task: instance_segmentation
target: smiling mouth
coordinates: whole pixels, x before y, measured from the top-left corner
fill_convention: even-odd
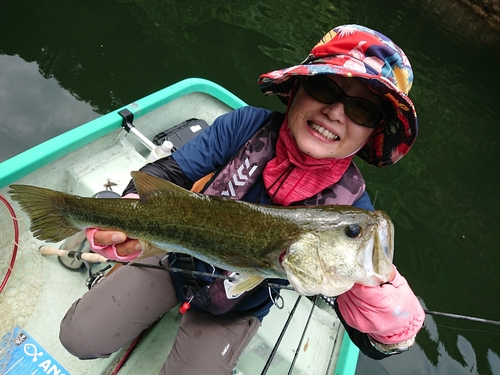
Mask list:
[[[308,126],[315,131],[324,137],[329,140],[337,141],[341,139],[339,136],[327,130],[321,126],[317,124],[312,122],[307,122]]]

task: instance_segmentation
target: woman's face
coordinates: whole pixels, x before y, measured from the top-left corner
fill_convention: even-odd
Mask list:
[[[350,155],[359,150],[374,131],[374,129],[361,126],[348,117],[344,111],[344,104],[340,102],[325,104],[311,97],[301,85],[296,93],[288,113],[288,120],[290,131],[301,151],[314,158],[342,158]],[[340,86],[346,95],[366,99],[378,105],[382,103],[382,98],[368,89],[362,82],[356,79],[332,75],[326,75]]]

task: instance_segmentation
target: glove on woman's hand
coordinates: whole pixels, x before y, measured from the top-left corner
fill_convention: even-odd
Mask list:
[[[140,254],[140,250],[136,250],[135,252],[129,253],[122,251],[119,252],[117,249],[117,245],[125,242],[126,241],[132,241],[125,236],[122,232],[108,231],[101,230],[98,228],[86,228],[85,233],[91,249],[96,253],[101,255],[110,260],[115,260],[123,262],[128,262],[133,260],[137,258]],[[95,238],[97,232],[99,237],[108,237],[112,239],[108,242],[114,241],[115,242],[107,245],[96,243]]]
[[[347,324],[356,329],[367,334],[378,342],[385,344],[393,344],[400,343],[413,338],[423,325],[425,314],[422,307],[404,277],[400,275],[395,267],[395,276],[392,281],[376,287],[370,287],[356,284],[348,291],[338,296],[337,301],[339,309]]]
[[[87,228],[85,231],[87,239],[90,245],[90,248],[95,252],[111,260],[116,260],[124,262],[132,261],[137,258],[142,250],[141,246],[138,240],[127,238],[123,232],[102,230],[95,228]],[[132,193],[127,195],[123,198],[137,198],[140,196]]]

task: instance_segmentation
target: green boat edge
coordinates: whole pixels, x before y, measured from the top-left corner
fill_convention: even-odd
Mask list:
[[[189,78],[165,88],[91,121],[44,142],[1,163],[0,168],[0,189],[19,179],[61,157],[121,127],[122,117],[117,114],[120,110],[127,108],[138,118],[182,96],[195,92],[205,93],[214,97],[234,109],[248,105],[226,89],[208,80],[197,78]]]
[[[247,105],[246,103],[226,89],[219,85],[206,79],[196,78],[188,78],[165,88],[91,121],[44,142],[0,163],[0,189],[61,157],[121,127],[122,119],[118,112],[125,108],[129,110],[138,118],[168,103],[185,95],[196,92],[204,93],[212,96],[234,109],[240,108]],[[355,373],[359,353],[359,349],[353,344],[345,331],[342,344],[335,370],[335,375],[350,375]]]

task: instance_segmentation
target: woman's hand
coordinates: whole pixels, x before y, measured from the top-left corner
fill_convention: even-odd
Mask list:
[[[137,239],[133,239],[127,238],[123,232],[115,231],[101,230],[97,230],[94,234],[94,244],[101,246],[109,246],[115,245],[116,251],[119,256],[125,256],[136,253],[142,251],[142,247],[140,243]]]
[[[87,228],[85,231],[88,242],[89,240],[90,247],[93,251],[111,260],[115,260],[127,262],[133,260],[139,256],[142,250],[141,245],[138,240],[127,238],[123,232],[116,231],[102,230],[98,228]]]
[[[91,249],[95,252],[102,255],[108,259],[112,260],[129,261],[137,258],[142,250],[142,247],[140,243],[137,239],[131,239],[126,236],[125,233],[119,231],[101,230],[98,228],[87,228],[85,233]],[[123,198],[131,198],[136,199],[140,197],[136,194],[128,194]]]
[[[394,266],[395,273],[392,281],[376,287],[370,287],[356,284],[348,291],[338,296],[337,302],[341,315],[350,326],[369,335],[373,339],[383,344],[396,344],[412,340],[423,325],[425,314],[421,305],[405,279]]]

